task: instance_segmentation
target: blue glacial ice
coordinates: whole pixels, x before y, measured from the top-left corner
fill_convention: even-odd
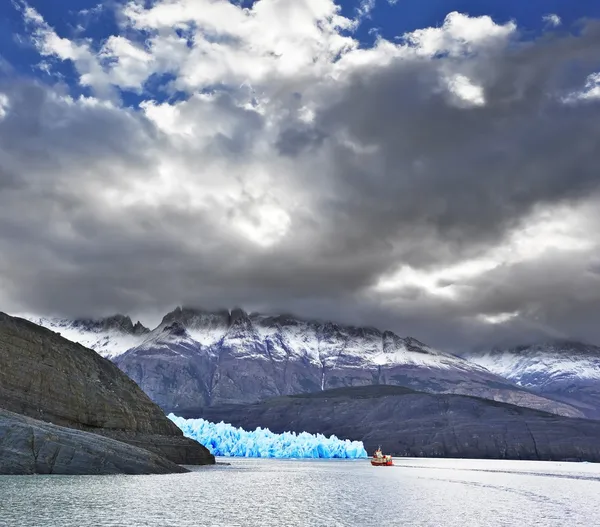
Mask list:
[[[319,434],[315,435],[304,432],[298,434],[291,432],[276,434],[267,429],[258,428],[253,431],[247,431],[222,422],[217,424],[201,419],[184,419],[171,413],[167,416],[182,430],[185,436],[196,440],[207,447],[213,455],[220,456],[266,458],[366,458],[367,454],[361,441],[340,440],[334,435],[329,437]]]

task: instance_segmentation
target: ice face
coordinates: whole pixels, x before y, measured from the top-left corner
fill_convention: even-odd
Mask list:
[[[217,424],[201,419],[184,419],[171,413],[167,416],[182,430],[185,436],[196,440],[208,448],[213,455],[220,456],[264,458],[366,458],[367,454],[361,441],[340,440],[334,435],[327,437],[320,434],[315,435],[304,432],[298,434],[291,432],[276,434],[267,429],[258,428],[253,431],[247,431],[222,422]]]

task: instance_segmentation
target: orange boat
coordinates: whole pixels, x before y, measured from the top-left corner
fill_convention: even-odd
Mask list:
[[[393,466],[392,455],[383,455],[380,446],[375,452],[371,460],[371,465],[376,466]]]

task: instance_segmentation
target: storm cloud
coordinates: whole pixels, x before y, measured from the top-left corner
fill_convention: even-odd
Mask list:
[[[297,26],[285,29],[276,0],[263,0],[247,11],[223,1],[195,11],[184,0],[145,7],[138,3],[125,4],[117,14],[124,32],[92,47],[88,41],[61,39],[39,14],[23,4],[22,13],[36,50],[49,64],[72,63],[87,94],[79,97],[57,76],[39,80],[8,75],[0,84],[0,303],[6,312],[72,316],[160,313],[179,305],[286,312],[392,329],[447,349],[542,336],[564,336],[600,341],[595,321],[600,310],[599,236],[600,228],[600,21],[589,20],[570,32],[548,32],[534,40],[525,40],[516,26],[452,13],[441,27],[415,31],[395,43],[382,39],[366,49],[350,36],[354,21],[341,17],[331,1],[297,2]],[[128,91],[144,100],[137,106],[126,103]],[[150,90],[158,78],[165,78],[161,91]]]

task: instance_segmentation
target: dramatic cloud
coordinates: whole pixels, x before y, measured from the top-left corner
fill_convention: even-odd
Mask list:
[[[452,349],[497,338],[526,338],[532,334],[563,335],[600,340],[594,319],[600,310],[600,219],[598,215],[600,176],[600,22],[588,20],[573,33],[549,33],[533,41],[523,39],[515,23],[497,24],[490,18],[450,13],[440,27],[420,29],[393,41],[379,37],[371,48],[360,45],[353,32],[376,4],[363,1],[354,19],[345,18],[332,0],[261,0],[249,8],[224,0],[129,1],[114,12],[121,31],[101,41],[59,35],[37,11],[22,3],[20,9],[32,42],[52,82],[12,77],[0,83],[0,299],[5,311],[76,316],[158,313],[179,304],[295,312],[299,314],[388,327]],[[75,67],[77,86],[69,86],[56,74],[65,63]]]

